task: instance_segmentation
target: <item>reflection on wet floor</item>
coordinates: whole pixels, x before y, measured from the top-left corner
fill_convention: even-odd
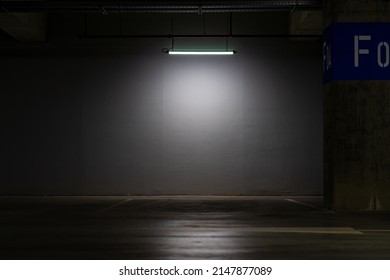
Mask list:
[[[322,208],[322,197],[240,197],[184,196],[133,197],[0,197],[0,259],[7,259],[390,259],[390,213],[355,212],[337,213]]]

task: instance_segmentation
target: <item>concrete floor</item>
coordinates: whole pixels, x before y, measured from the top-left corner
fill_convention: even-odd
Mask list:
[[[390,259],[390,213],[335,213],[322,208],[322,197],[188,197],[174,196],[172,197],[0,197],[0,259]]]

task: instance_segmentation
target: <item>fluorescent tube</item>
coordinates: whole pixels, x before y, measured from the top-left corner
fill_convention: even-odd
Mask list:
[[[174,55],[232,55],[236,52],[234,51],[177,51],[171,50],[170,49],[169,54]]]

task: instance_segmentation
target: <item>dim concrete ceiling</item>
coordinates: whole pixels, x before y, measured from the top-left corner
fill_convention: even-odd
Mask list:
[[[245,1],[223,1],[219,0],[209,1],[121,1],[56,1],[0,1],[1,10],[13,13],[16,12],[95,12],[100,13],[123,12],[164,12],[171,13],[175,12],[182,13],[194,13],[237,12],[252,12],[268,10],[273,10],[310,9],[322,9],[322,0],[294,0],[292,1],[282,0]]]
[[[0,1],[0,28],[16,40],[21,42],[28,41],[46,41],[47,19],[47,15],[55,13],[69,13],[73,14],[78,13],[88,13],[99,14],[104,16],[112,14],[133,13],[144,14],[157,13],[161,14],[165,13],[174,14],[198,14],[237,13],[263,13],[279,11],[282,12],[288,12],[290,25],[289,31],[286,35],[297,36],[314,35],[321,34],[322,30],[322,0],[303,0],[285,1],[287,0],[271,1],[267,0],[261,1],[159,1],[73,1],[75,0],[61,1],[52,0],[48,1]]]

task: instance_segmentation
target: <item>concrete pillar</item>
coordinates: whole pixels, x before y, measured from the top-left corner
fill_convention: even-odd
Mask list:
[[[324,164],[325,168],[324,179],[324,186],[325,206],[335,210],[356,210],[373,211],[390,210],[390,80],[335,80],[324,85]],[[325,27],[335,22],[390,22],[390,0],[347,0],[343,1],[335,0],[324,0],[324,23]]]

